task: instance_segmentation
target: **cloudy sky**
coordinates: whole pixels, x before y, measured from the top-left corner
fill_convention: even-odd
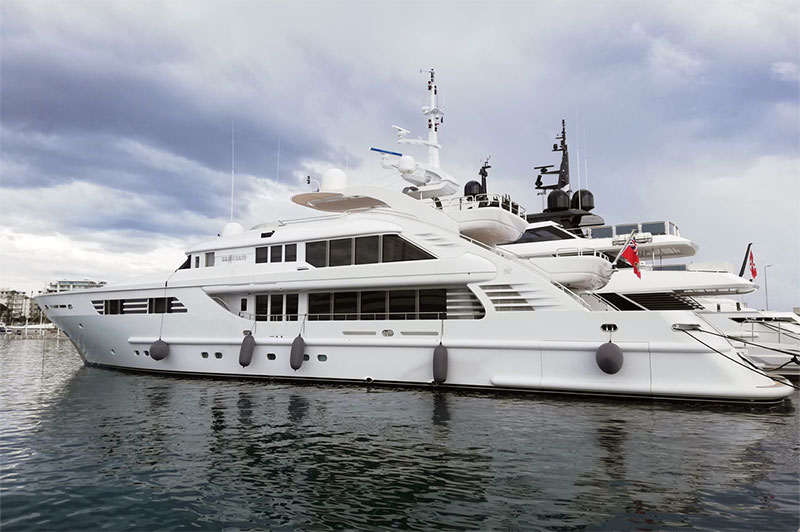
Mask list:
[[[0,286],[37,291],[47,282],[63,278],[115,280],[179,265],[185,247],[215,235],[229,219],[232,160],[236,175],[234,218],[246,226],[268,220],[313,214],[287,202],[290,195],[305,189],[304,178],[335,166],[347,168],[352,181],[400,187],[400,177],[382,168],[369,146],[396,149],[392,123],[426,134],[420,110],[427,94],[421,69],[436,68],[445,123],[440,131],[443,166],[465,183],[475,175],[482,159],[491,154],[490,192],[509,192],[530,210],[539,210],[542,200],[533,192],[534,166],[558,162],[549,149],[563,117],[567,120],[573,168],[581,167],[581,184],[594,191],[598,212],[608,223],[669,219],[701,246],[695,261],[728,261],[737,271],[747,243],[752,241],[760,278],[769,263],[770,308],[800,306],[800,17],[797,1],[419,2],[105,2],[5,0],[0,5]],[[764,288],[744,300],[763,309]],[[231,126],[235,129],[235,157],[231,152]]]

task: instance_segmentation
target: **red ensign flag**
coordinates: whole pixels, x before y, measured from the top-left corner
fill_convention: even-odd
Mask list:
[[[633,266],[634,272],[641,280],[641,273],[639,267],[638,247],[636,243],[634,237],[630,242],[626,248],[623,252],[621,256],[623,258]]]

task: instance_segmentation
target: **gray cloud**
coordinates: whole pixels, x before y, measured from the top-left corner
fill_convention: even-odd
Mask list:
[[[391,123],[425,136],[419,109],[425,99],[423,68],[437,67],[446,119],[441,132],[446,167],[465,181],[475,175],[481,158],[493,154],[492,186],[508,188],[535,210],[541,200],[532,192],[533,166],[555,162],[549,148],[563,118],[567,119],[575,168],[587,154],[590,182],[602,214],[611,221],[671,217],[704,248],[721,254],[721,247],[705,245],[719,233],[697,223],[696,212],[678,199],[697,180],[737,175],[728,185],[744,195],[754,179],[769,187],[769,177],[749,169],[768,169],[785,174],[798,159],[798,8],[795,2],[686,4],[678,2],[514,3],[410,4],[402,2],[260,3],[51,3],[8,0],[0,4],[0,181],[3,224],[19,232],[35,227],[86,242],[98,228],[146,247],[147,235],[193,238],[205,231],[214,234],[228,217],[231,119],[236,125],[237,213],[247,217],[272,217],[279,194],[289,194],[302,175],[348,164],[354,180],[369,181],[384,175],[368,147],[395,148]],[[724,207],[705,201],[707,226],[714,227],[745,202]],[[92,206],[93,212],[80,216],[73,208],[58,208],[58,187],[72,184],[62,200]],[[761,224],[767,254],[779,256],[780,240]],[[800,302],[797,278],[786,273],[787,301]],[[797,215],[779,212],[777,224],[797,233]],[[16,193],[47,197],[46,208],[33,201],[15,206]],[[279,138],[281,183],[275,183]],[[269,197],[268,210],[248,204]],[[109,201],[81,199],[88,191]]]

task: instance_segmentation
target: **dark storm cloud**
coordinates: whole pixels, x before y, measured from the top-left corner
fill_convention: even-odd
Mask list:
[[[281,166],[287,174],[305,158],[323,157],[333,149],[314,136],[314,130],[298,133],[303,124],[296,124],[264,108],[255,110],[237,106],[234,100],[220,106],[210,98],[216,81],[210,78],[207,85],[187,86],[169,78],[169,63],[187,60],[186,50],[168,40],[151,37],[141,43],[142,55],[135,53],[136,46],[128,41],[94,42],[77,38],[64,47],[38,46],[36,33],[23,22],[8,20],[19,13],[4,11],[4,27],[14,31],[4,34],[0,65],[0,109],[2,116],[3,187],[35,187],[73,180],[83,180],[123,190],[132,190],[171,197],[178,207],[207,211],[229,185],[204,180],[202,175],[191,175],[177,168],[157,168],[157,162],[141,160],[124,147],[128,144],[138,144],[197,163],[199,167],[218,172],[231,171],[231,120],[236,124],[236,172],[274,178],[279,138]],[[238,69],[244,78],[247,70]]]

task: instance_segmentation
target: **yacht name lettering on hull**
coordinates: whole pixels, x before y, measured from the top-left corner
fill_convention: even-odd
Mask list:
[[[228,262],[242,261],[246,260],[246,254],[233,254],[229,255],[225,255],[218,258],[223,262]]]

